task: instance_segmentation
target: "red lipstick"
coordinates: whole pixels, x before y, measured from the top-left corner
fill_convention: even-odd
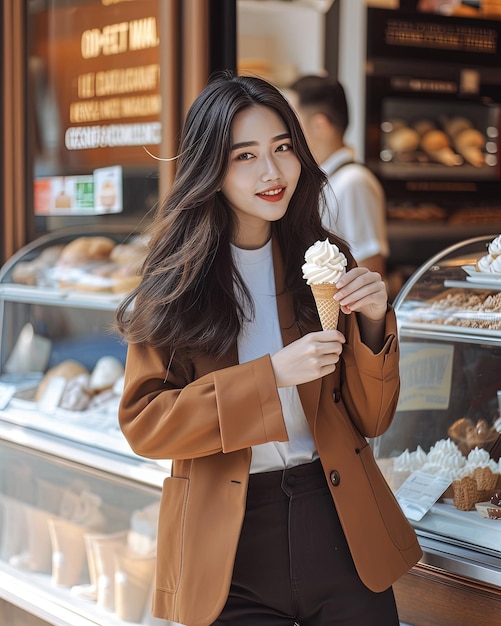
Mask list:
[[[285,187],[277,187],[271,188],[263,192],[256,194],[259,198],[269,202],[277,202],[283,199],[285,192]]]

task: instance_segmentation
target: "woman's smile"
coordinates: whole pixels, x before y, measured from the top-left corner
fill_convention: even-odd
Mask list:
[[[261,198],[269,202],[278,202],[284,197],[286,188],[282,186],[266,190],[257,194]]]

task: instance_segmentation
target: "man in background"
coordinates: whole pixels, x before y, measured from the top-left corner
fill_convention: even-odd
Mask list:
[[[339,82],[318,76],[304,76],[291,85],[287,94],[299,117],[312,154],[329,177],[330,186],[326,190],[327,206],[322,218],[325,227],[339,235],[348,242],[358,263],[385,276],[385,264],[389,251],[386,226],[386,212],[384,190],[374,174],[364,165],[356,162],[353,150],[344,143],[344,137],[349,121],[348,105],[343,86]]]

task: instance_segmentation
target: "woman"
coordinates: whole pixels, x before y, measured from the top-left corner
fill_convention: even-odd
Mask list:
[[[214,77],[193,104],[185,120],[175,183],[151,225],[150,251],[142,271],[142,282],[119,307],[116,322],[129,343],[125,385],[119,415],[121,427],[135,453],[153,459],[173,459],[172,475],[164,483],[159,524],[154,615],[192,626],[235,624],[242,626],[357,624],[380,626],[399,625],[391,585],[419,559],[421,552],[414,533],[377,468],[365,437],[375,437],[389,428],[397,402],[399,386],[396,323],[380,276],[356,265],[345,244],[322,228],[317,203],[325,178],[308,149],[297,118],[280,92],[263,80],[223,73]],[[348,271],[338,284],[342,315],[338,330],[322,331],[312,296],[301,274],[304,252],[313,242],[330,237],[348,256]]]

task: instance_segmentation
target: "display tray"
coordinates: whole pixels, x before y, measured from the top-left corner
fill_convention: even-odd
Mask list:
[[[462,268],[467,274],[466,281],[469,282],[485,284],[501,288],[501,274],[496,274],[485,272],[481,272],[476,270],[475,266],[471,265],[463,265]]]
[[[92,437],[93,445],[113,452],[135,457],[128,443],[123,436],[120,430],[117,417],[118,403],[118,396],[116,404],[110,405],[105,409],[99,410],[72,411],[59,408],[53,409],[50,414],[41,411],[38,403],[31,399],[34,395],[36,388],[20,390],[10,400],[8,408],[14,410],[4,411],[3,416],[7,421],[53,434],[77,441],[86,442]],[[99,432],[99,437],[94,436]]]
[[[467,334],[476,335],[480,333],[499,337],[501,329],[501,295],[498,290],[486,285],[471,284],[466,281],[458,281],[444,280],[445,292],[426,300],[410,299],[401,306],[397,317],[399,324],[427,331],[437,331],[457,334],[458,330]],[[501,281],[498,286],[501,290]]]
[[[0,296],[8,301],[18,302],[54,304],[62,304],[70,306],[84,308],[114,310],[123,299],[125,295],[124,293],[116,293],[106,292],[77,290],[68,288],[62,289],[58,287],[42,286],[32,286],[8,283],[10,284],[0,284]]]
[[[455,325],[443,324],[437,322],[434,324],[431,322],[416,322],[412,320],[408,321],[404,320],[399,322],[399,328],[409,328],[421,331],[435,334],[439,331],[447,335],[458,334],[474,337],[487,337],[490,339],[497,339],[501,340],[501,330],[497,329],[469,327],[459,324]]]
[[[474,337],[478,337],[479,334],[499,339],[501,336],[501,329],[490,329],[464,326],[459,324],[457,325],[449,325],[434,323],[411,322],[410,324],[403,322],[399,326],[410,327],[424,331],[436,333],[438,328],[445,333],[456,334],[460,333]]]
[[[431,179],[443,179],[444,175],[450,180],[464,180],[468,179],[483,180],[493,180],[496,176],[496,170],[494,166],[484,165],[480,168],[475,167],[467,163],[464,163],[455,167],[446,166],[440,163],[430,162],[416,158],[413,162],[399,162],[393,161],[385,162],[375,159],[368,161],[368,165],[385,178],[391,178],[408,180],[414,178],[421,180],[428,178]]]
[[[429,532],[444,537],[452,537],[462,542],[478,548],[493,551],[497,557],[501,557],[501,520],[489,519],[484,518],[477,510],[464,511],[457,509],[452,500],[446,497],[447,492],[434,503],[419,521],[413,520],[411,522],[414,528]],[[377,458],[377,463],[386,480],[393,492],[397,493],[411,472],[394,470],[395,458]]]
[[[501,520],[487,519],[481,516],[476,510],[468,511],[459,511],[451,502],[436,503],[425,516],[419,522],[413,522],[413,526],[418,529],[434,532],[446,537],[454,537],[472,545],[476,548],[483,548],[500,554],[501,546]]]

